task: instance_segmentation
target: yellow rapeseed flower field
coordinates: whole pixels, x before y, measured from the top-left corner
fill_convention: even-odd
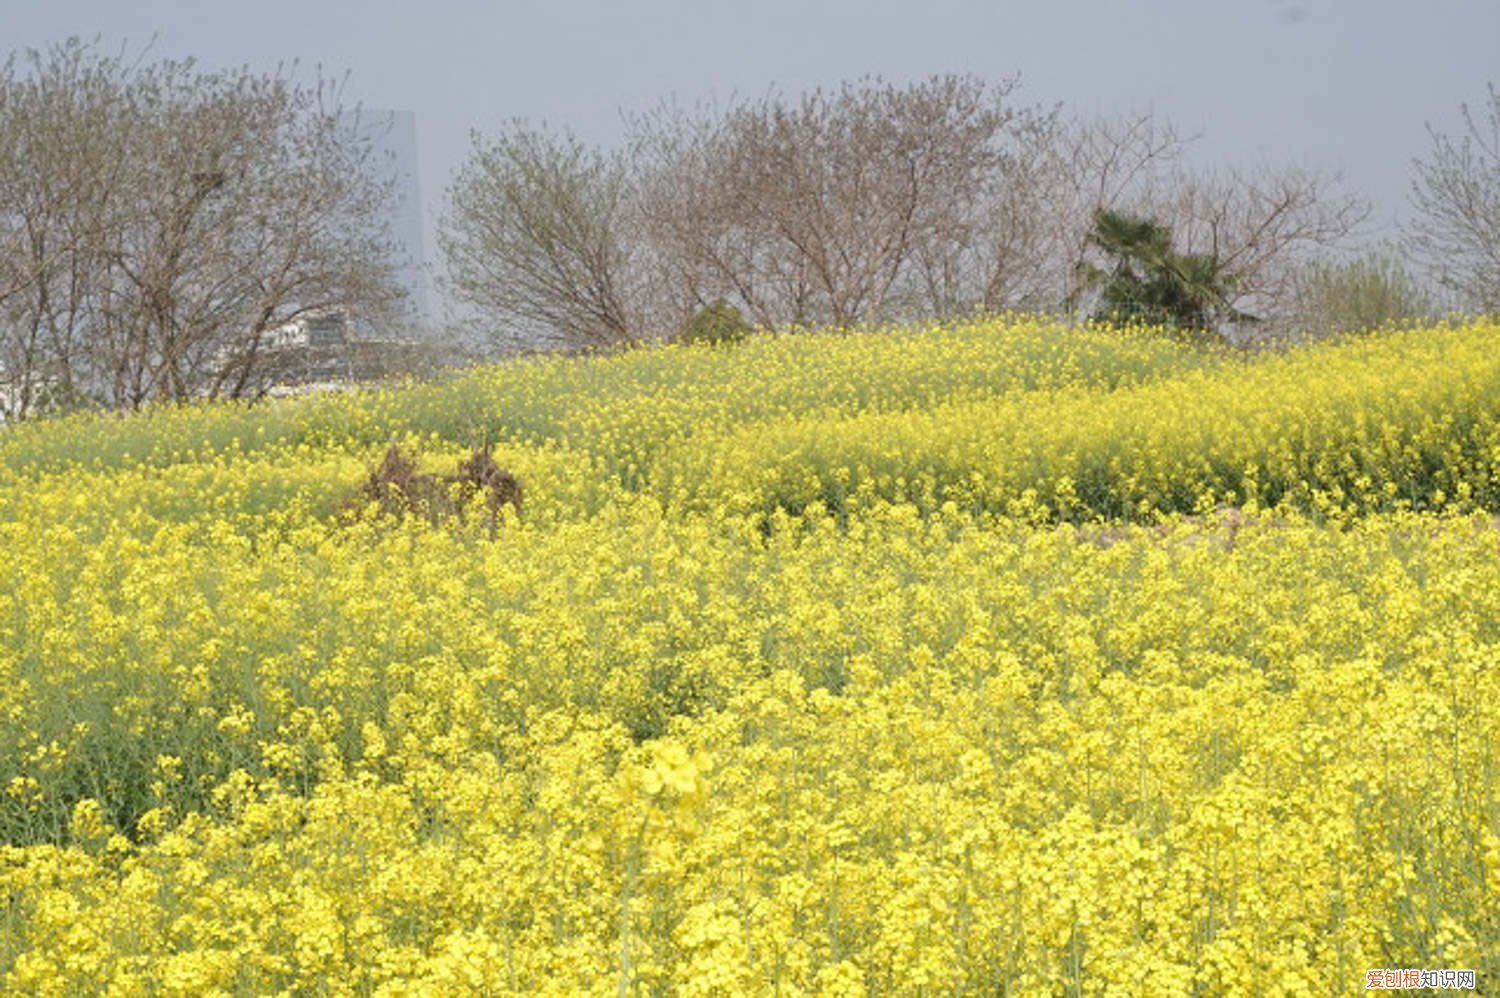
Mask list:
[[[188,408],[20,425],[0,437],[0,992],[43,995],[376,994],[1337,994],[1361,992],[1372,967],[1467,968],[1493,988],[1500,966],[1500,325],[1404,330],[1277,355],[1242,356],[1175,343],[1151,331],[1061,327],[1013,316],[913,329],[762,336],[734,348],[662,346],[609,357],[524,359],[432,383],[257,406]],[[478,519],[392,522],[338,515],[392,436],[432,471],[450,468],[478,433],[527,490],[524,519],[506,509],[493,541]]]

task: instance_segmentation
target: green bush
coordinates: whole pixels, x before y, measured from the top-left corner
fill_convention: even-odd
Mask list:
[[[1362,332],[1394,325],[1418,323],[1431,319],[1438,311],[1433,300],[1397,258],[1379,251],[1345,261],[1312,261],[1298,277],[1295,332],[1305,337],[1316,338],[1345,332]]]
[[[753,330],[737,308],[721,298],[701,309],[681,326],[674,338],[676,342],[690,344],[731,344],[740,342]]]

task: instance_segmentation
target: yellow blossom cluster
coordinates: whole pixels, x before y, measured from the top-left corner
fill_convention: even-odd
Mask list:
[[[0,991],[60,995],[646,993],[1328,994],[1361,991],[1369,967],[1463,967],[1500,981],[1500,534],[1495,477],[1500,370],[1494,325],[1404,332],[1277,357],[1239,359],[1151,337],[1014,320],[885,333],[759,337],[736,349],[668,347],[608,358],[525,360],[439,384],[251,409],[224,407],[22,426],[0,441]],[[496,537],[475,525],[335,517],[392,433],[435,468],[462,452],[475,425],[497,438],[496,459],[526,484],[526,517],[506,515]]]
[[[709,447],[679,448],[657,473],[661,493],[706,509],[798,509],[814,500],[839,510],[874,499],[912,502],[929,511],[949,500],[963,507],[1051,519],[1149,519],[1162,512],[1200,513],[1219,505],[1294,506],[1325,515],[1401,509],[1466,511],[1500,507],[1500,325],[1483,323],[1464,327],[1413,330],[1366,341],[1325,345],[1240,365],[1199,368],[1127,387],[1076,385],[889,411],[817,413],[744,428]]]
[[[225,405],[157,409],[116,422],[83,416],[13,429],[0,438],[0,465],[23,470],[146,464],[158,467],[283,446],[370,448],[396,436],[421,438],[433,434],[462,446],[476,433],[531,446],[551,445],[586,454],[614,476],[635,486],[650,474],[652,459],[688,441],[744,426],[805,415],[900,410],[1037,389],[1087,384],[1107,389],[1218,366],[1226,361],[1224,353],[1192,349],[1143,330],[1062,327],[1040,319],[1014,317],[855,334],[790,332],[756,337],[731,352],[670,344],[605,356],[528,358],[430,384],[300,399],[253,407]]]

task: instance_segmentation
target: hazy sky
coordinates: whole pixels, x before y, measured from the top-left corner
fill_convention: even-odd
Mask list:
[[[1372,234],[1387,234],[1405,204],[1410,160],[1427,149],[1426,124],[1456,132],[1460,103],[1480,100],[1490,79],[1500,85],[1500,1],[1481,0],[1198,0],[1033,2],[712,0],[601,3],[378,0],[366,3],[289,0],[0,0],[0,50],[41,46],[74,35],[153,46],[160,56],[192,56],[213,67],[244,64],[266,69],[291,59],[350,74],[350,94],[367,105],[415,110],[425,212],[436,215],[448,178],[469,147],[469,129],[491,131],[515,115],[567,126],[584,137],[609,144],[621,134],[620,110],[645,110],[670,94],[685,102],[736,94],[758,96],[774,85],[789,93],[874,73],[896,82],[952,71],[998,80],[1019,74],[1021,102],[1063,103],[1090,111],[1150,109],[1203,136],[1193,156],[1204,163],[1263,161],[1336,169],[1376,204]]]

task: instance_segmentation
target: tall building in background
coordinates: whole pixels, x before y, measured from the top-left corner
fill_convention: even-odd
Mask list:
[[[396,272],[409,297],[411,321],[417,334],[424,335],[431,331],[432,309],[430,279],[426,266],[423,239],[423,222],[419,184],[415,116],[411,111],[362,108],[345,116],[354,129],[370,141],[373,150],[372,167],[381,178],[394,181],[395,189],[389,219],[394,246]]]

